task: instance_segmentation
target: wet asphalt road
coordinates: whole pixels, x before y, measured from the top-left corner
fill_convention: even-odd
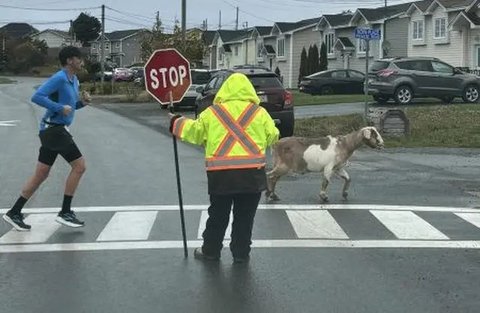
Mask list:
[[[391,241],[399,242],[391,230],[374,219],[371,210],[353,210],[351,205],[364,204],[378,209],[385,205],[397,205],[405,209],[420,210],[421,206],[464,207],[471,208],[479,205],[478,180],[480,169],[480,150],[422,149],[398,149],[379,152],[363,149],[353,158],[349,171],[354,180],[349,203],[340,202],[340,181],[334,181],[331,191],[332,204],[346,205],[344,209],[329,211],[351,240],[374,240],[372,248],[346,248],[329,239],[320,242],[334,247],[306,247],[287,211],[269,207],[258,212],[254,240],[293,240],[284,246],[254,248],[249,266],[232,265],[228,249],[224,249],[221,263],[202,264],[191,257],[185,260],[181,248],[127,248],[137,243],[129,241],[106,242],[104,249],[95,240],[121,208],[141,214],[150,205],[164,206],[177,204],[171,137],[165,132],[166,116],[156,105],[103,105],[79,111],[72,131],[87,160],[87,171],[73,203],[88,225],[82,230],[59,229],[41,243],[0,243],[0,298],[2,313],[21,312],[317,312],[479,312],[480,253],[474,245],[457,249],[435,248],[387,248]],[[16,121],[12,127],[0,126],[0,208],[8,208],[16,198],[23,182],[32,172],[38,148],[37,125],[41,110],[29,102],[33,87],[40,80],[20,79],[17,85],[0,85],[0,121]],[[201,149],[179,144],[185,205],[206,205],[208,201]],[[474,244],[480,240],[480,229],[450,213],[434,210],[414,213],[450,238],[438,244],[469,240]],[[318,176],[311,174],[303,176],[290,176],[278,184],[281,204],[302,205],[316,205],[319,185]],[[49,179],[26,206],[41,215],[41,209],[59,207],[68,166],[59,160],[55,165]],[[181,239],[177,211],[166,212],[161,207],[144,244]],[[195,246],[201,211],[188,210],[186,215],[189,240]],[[44,230],[38,227],[32,231],[34,242]],[[0,237],[11,231],[3,223],[0,227]],[[126,248],[115,250],[109,249],[114,243],[124,244]],[[125,227],[126,232],[138,226],[133,222]],[[41,252],[18,252],[34,248]],[[1,252],[10,247],[16,252]],[[54,246],[58,251],[47,251]]]

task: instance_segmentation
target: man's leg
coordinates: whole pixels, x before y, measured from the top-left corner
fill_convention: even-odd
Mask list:
[[[206,227],[203,236],[204,241],[203,243],[202,250],[204,254],[215,258],[220,257],[220,253],[223,246],[222,242],[224,238],[226,229],[228,225],[231,208],[233,200],[233,197],[229,195],[210,195],[210,200],[211,204],[208,210],[209,216],[206,223]]]
[[[48,177],[51,167],[55,161],[57,153],[41,146],[39,153],[38,161],[36,167],[34,174],[27,181],[22,189],[21,195],[17,200],[12,208],[5,214],[3,218],[18,231],[27,231],[31,229],[31,226],[23,222],[23,216],[21,212],[25,204],[40,186]]]
[[[82,155],[78,148],[75,144],[72,144],[65,152],[61,152],[62,157],[70,164],[71,170],[67,178],[65,189],[63,202],[61,211],[60,211],[56,221],[64,225],[71,227],[79,227],[84,226],[84,222],[77,219],[75,213],[71,209],[71,204],[74,194],[85,171],[86,171],[85,160]]]
[[[253,225],[256,212],[261,197],[261,193],[255,193],[253,194],[239,194],[234,197],[233,215],[232,234],[232,238],[230,248],[235,261],[246,261],[249,257],[251,242]]]

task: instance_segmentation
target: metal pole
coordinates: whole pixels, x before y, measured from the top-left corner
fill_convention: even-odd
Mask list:
[[[182,0],[182,40],[183,46],[185,49],[186,41],[186,0]]]
[[[101,22],[102,26],[101,35],[101,61],[100,59],[101,67],[101,83],[102,93],[103,91],[104,83],[104,79],[105,63],[104,65],[105,57],[105,30],[105,5],[102,5],[102,9]],[[112,74],[112,78],[113,80],[113,76]]]
[[[364,116],[365,120],[367,119],[368,109],[368,85],[369,77],[368,73],[369,69],[369,56],[370,40],[365,40],[366,42],[366,63],[365,80],[364,84],[365,102],[365,111]]]
[[[181,222],[183,240],[184,250],[184,255],[186,259],[188,256],[188,252],[186,236],[185,223],[183,203],[182,189],[181,186],[178,155],[177,141],[175,135],[172,135],[173,140],[174,154],[176,174],[177,183],[177,187],[179,202]],[[170,111],[173,115],[174,112],[172,91],[169,92],[170,100],[170,106],[169,104]]]
[[[239,7],[236,7],[236,19],[235,30],[238,30],[239,14]]]

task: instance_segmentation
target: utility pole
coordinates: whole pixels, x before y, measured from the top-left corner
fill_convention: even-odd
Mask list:
[[[239,8],[237,5],[236,10],[236,23],[235,30],[238,30],[239,16]]]
[[[185,49],[186,43],[186,0],[182,0],[182,25],[181,23],[182,31],[182,40],[183,46]]]
[[[104,81],[105,61],[105,5],[102,5],[102,9],[101,22],[102,26],[101,33],[101,49],[100,53],[101,57],[100,64],[101,62],[101,80],[102,90],[103,88]],[[113,81],[113,76],[112,79]]]
[[[218,28],[220,31],[221,27],[221,10],[219,10],[219,23]]]

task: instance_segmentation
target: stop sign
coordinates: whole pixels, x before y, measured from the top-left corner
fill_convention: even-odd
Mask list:
[[[145,85],[147,92],[153,96],[156,100],[165,105],[170,103],[170,91],[172,94],[172,99],[174,103],[179,102],[183,99],[184,95],[191,85],[190,63],[175,49],[161,49],[154,52],[145,65],[144,70]]]

